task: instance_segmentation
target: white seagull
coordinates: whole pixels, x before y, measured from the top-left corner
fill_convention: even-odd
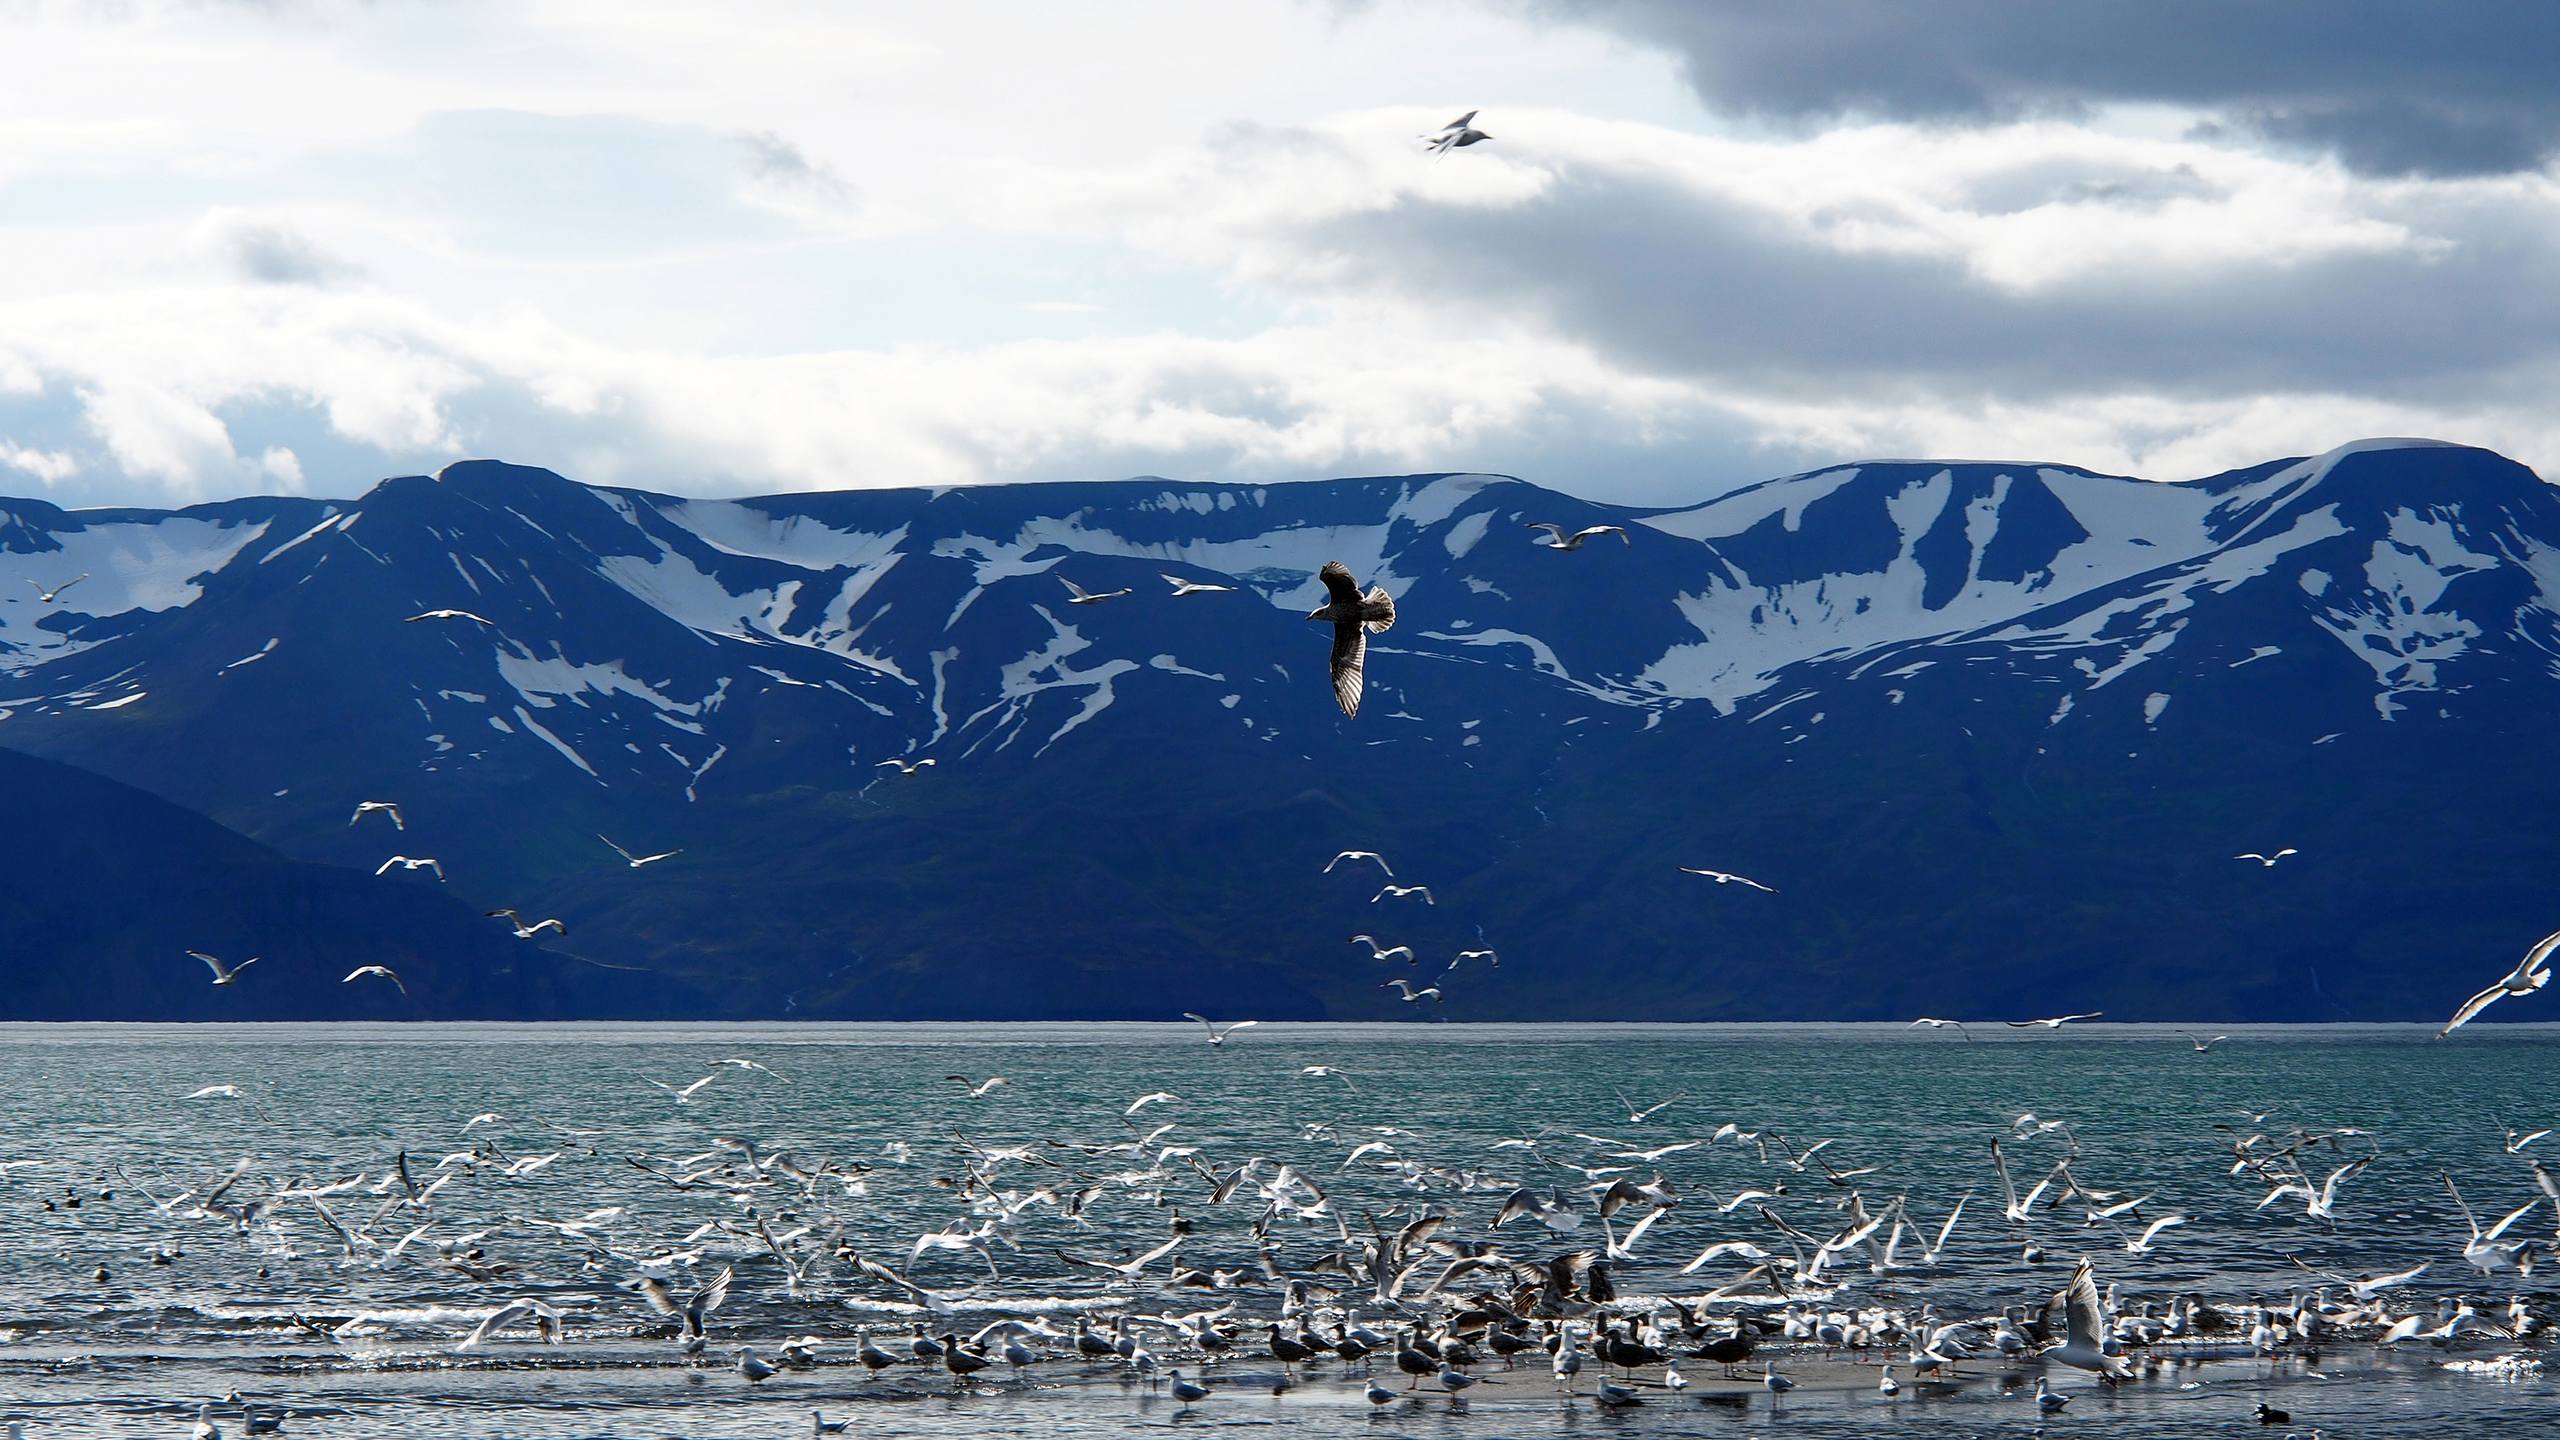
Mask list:
[[[1186,580],[1176,576],[1159,574],[1172,588],[1172,598],[1179,598],[1199,594],[1232,592],[1233,587],[1219,584]]]
[[[213,972],[215,978],[212,983],[217,986],[229,985],[235,982],[239,971],[256,962],[259,957],[252,957],[228,968],[216,957],[201,951],[187,950],[187,955],[205,962]]]
[[[2083,1257],[2066,1289],[2058,1297],[2066,1309],[2067,1339],[2042,1351],[2043,1358],[2095,1373],[2111,1381],[2130,1378],[2131,1372],[2120,1358],[2106,1353],[2102,1345],[2106,1330],[2091,1262]]]
[[[2140,1254],[2152,1253],[2156,1237],[2165,1229],[2187,1223],[2188,1217],[2178,1214],[2171,1214],[2152,1221],[2138,1236],[2125,1242],[2125,1248],[2129,1253]]]
[[[650,1079],[646,1082],[673,1096],[679,1104],[689,1104],[694,1094],[717,1079],[721,1071],[716,1068],[713,1072],[681,1088],[676,1087]]]
[[[1681,872],[1709,878],[1719,884],[1738,883],[1769,893],[1777,893],[1773,887],[1741,875],[1709,869],[1681,866]]]
[[[1340,1079],[1353,1093],[1358,1093],[1358,1088],[1349,1073],[1335,1066],[1320,1064],[1313,1064],[1302,1067],[1299,1073],[1303,1076]]]
[[[2253,860],[2268,868],[2275,866],[2281,859],[2299,853],[2294,847],[2284,847],[2270,855],[2256,852],[2244,852],[2233,857],[2237,860]]]
[[[1131,594],[1132,590],[1126,587],[1110,592],[1091,593],[1084,590],[1074,582],[1061,576],[1060,581],[1070,593],[1068,603],[1076,605],[1094,604]]]
[[[484,912],[488,918],[501,918],[509,921],[514,930],[515,939],[530,939],[547,929],[555,931],[565,936],[565,924],[554,916],[528,925],[518,911],[510,907]]]
[[[1372,897],[1373,904],[1390,897],[1402,899],[1419,895],[1426,905],[1437,905],[1427,885],[1396,885],[1390,884]]]
[[[2196,1052],[2201,1053],[2207,1052],[2216,1044],[2229,1038],[2226,1034],[2218,1034],[2208,1037],[2199,1037],[2189,1032],[2181,1031],[2181,1035],[2188,1039]]]
[[[85,571],[83,574],[47,590],[40,582],[30,579],[26,583],[39,591],[39,604],[51,604],[64,591],[90,577]]]
[[[396,854],[384,861],[375,872],[377,876],[384,875],[396,866],[405,870],[414,871],[422,868],[432,870],[439,881],[444,881],[446,877],[438,860],[431,857],[412,857]]]
[[[377,976],[389,980],[405,997],[406,993],[405,985],[395,971],[386,966],[376,964],[359,967],[344,977],[341,983],[351,983],[369,976]]]
[[[650,864],[680,855],[682,849],[642,856],[636,856],[600,833],[596,837],[606,844],[627,862],[629,868],[638,869]]]
[[[1468,117],[1437,133],[1419,137],[1426,141],[1426,147],[1436,155],[1442,155],[1456,148],[1462,148],[1492,138],[1490,134],[1475,128],[1468,122],[1476,112],[1470,111]]]
[[[417,623],[433,620],[459,619],[494,627],[494,622],[473,612],[450,608],[430,610],[408,617],[404,623]]]
[[[1616,534],[1626,545],[1632,543],[1625,529],[1615,525],[1600,525],[1590,526],[1568,535],[1560,525],[1550,522],[1530,522],[1528,528],[1547,531],[1554,538],[1541,547],[1559,551],[1577,551],[1588,540],[1604,534]]]
[[[945,1079],[960,1084],[970,1099],[983,1099],[993,1090],[1008,1083],[1007,1078],[1000,1076],[991,1077],[982,1082],[974,1082],[964,1075],[946,1075]]]
[[[1349,936],[1346,943],[1365,944],[1370,947],[1372,960],[1385,961],[1401,955],[1409,964],[1416,963],[1416,957],[1410,946],[1403,945],[1381,948],[1375,936],[1365,933]]]
[[[387,814],[397,829],[405,830],[405,821],[396,802],[365,801],[359,803],[350,816],[349,825],[357,824],[367,813],[380,812]]]
[[[1228,1036],[1238,1030],[1259,1025],[1258,1020],[1248,1020],[1227,1025],[1223,1029],[1215,1025],[1202,1015],[1192,1012],[1184,1012],[1183,1018],[1199,1022],[1207,1032],[1209,1045],[1219,1046],[1224,1044]]]
[[[2548,964],[2555,950],[2560,950],[2560,932],[2555,932],[2536,943],[2510,973],[2465,1002],[2436,1037],[2439,1041],[2473,1019],[2495,1001],[2506,997],[2530,994],[2543,988],[2550,979]]]
[[[911,777],[917,774],[923,769],[933,766],[937,761],[929,757],[921,760],[910,762],[895,758],[878,762],[875,768],[897,767],[903,775]]]
[[[2011,1028],[2045,1028],[2056,1031],[2063,1025],[2071,1022],[2101,1018],[2105,1012],[2087,1012],[2025,1021],[2015,1021],[2003,1022]]]
[[[1407,980],[1400,977],[1384,983],[1381,987],[1397,989],[1401,999],[1408,1003],[1426,999],[1439,1003],[1444,998],[1440,989],[1435,985],[1416,990]]]
[[[1380,853],[1368,850],[1345,850],[1340,852],[1327,864],[1322,873],[1331,873],[1336,866],[1345,861],[1374,861],[1389,878],[1393,878],[1393,871]]]

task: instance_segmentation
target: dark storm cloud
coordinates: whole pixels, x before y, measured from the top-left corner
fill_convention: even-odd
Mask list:
[[[2560,261],[2534,216],[2482,205],[2457,213],[2430,211],[2428,229],[2440,242],[2423,251],[2351,249],[2184,264],[2144,253],[2021,290],[1983,280],[1960,257],[1834,247],[1788,222],[1651,171],[1582,162],[1569,167],[1536,199],[1503,208],[1410,205],[1318,223],[1297,239],[1302,252],[1327,257],[1346,286],[1481,310],[1489,323],[1536,322],[1639,371],[1812,400],[1857,395],[1873,401],[1993,393],[2012,403],[2133,392],[2206,399],[2234,394],[2331,392],[2405,398],[2454,395],[2509,367],[2560,360]]]
[[[1915,120],[1983,120],[2072,111],[2098,103],[2158,101],[2217,111],[2225,128],[2329,152],[2371,174],[2479,175],[2539,167],[2560,147],[2560,87],[2551,82],[2551,57],[2560,53],[2560,5],[2520,0],[2090,0],[2077,4],[2024,0],[1525,0],[1535,12],[1587,23],[1675,51],[1699,97],[1716,109],[1794,121],[1856,115]]]

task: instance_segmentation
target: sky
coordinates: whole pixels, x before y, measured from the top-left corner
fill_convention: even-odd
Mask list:
[[[2173,480],[2385,434],[2480,443],[2560,474],[2560,92],[2547,83],[2560,7],[2447,0],[2170,0],[2042,6],[1999,0],[1428,0],[898,4],[477,0],[0,0],[0,491],[70,506],[184,504],[267,491],[340,495],[471,455],[545,465],[579,479],[698,495],[1158,475],[1209,482],[1484,469],[1622,503],[1681,504],[1775,474],[1882,456],[2045,460]],[[1437,156],[1419,138],[1470,109],[1490,140]]]

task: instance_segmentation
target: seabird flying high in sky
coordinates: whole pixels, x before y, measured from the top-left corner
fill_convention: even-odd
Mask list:
[[[215,976],[212,983],[217,986],[234,984],[239,971],[256,962],[259,957],[252,957],[228,968],[216,957],[201,951],[187,950],[187,954],[206,963]]]
[[[1319,573],[1330,597],[1327,604],[1309,612],[1308,619],[1332,622],[1335,631],[1330,664],[1332,681],[1338,704],[1346,717],[1357,716],[1364,688],[1364,670],[1368,635],[1386,632],[1396,620],[1396,604],[1382,587],[1372,587],[1364,596],[1349,569],[1338,561],[1329,561]]]
[[[380,812],[387,814],[397,828],[405,831],[405,821],[396,802],[364,801],[357,805],[351,815],[348,823],[352,826],[369,813]]]
[[[528,925],[516,909],[503,908],[484,912],[487,917],[506,919],[513,926],[515,938],[530,939],[547,929],[555,931],[565,936],[565,924],[554,916]]]
[[[1109,592],[1091,593],[1084,590],[1073,581],[1061,576],[1060,581],[1070,593],[1068,604],[1085,605],[1099,603],[1131,594],[1132,590],[1126,587]]]
[[[458,619],[494,627],[494,622],[473,612],[457,609],[431,609],[409,617],[403,623],[418,623],[431,620]]]
[[[389,967],[376,964],[359,967],[344,977],[341,983],[352,983],[359,979],[371,976],[378,976],[388,980],[405,996],[407,992],[400,976]]]
[[[1231,593],[1234,587],[1220,584],[1187,580],[1173,575],[1160,575],[1172,588],[1172,598],[1179,598],[1193,595],[1213,593]]]
[[[1774,887],[1741,875],[1709,869],[1681,866],[1681,872],[1709,878],[1720,884],[1737,883],[1769,893],[1776,893]]]
[[[1340,852],[1327,864],[1322,873],[1331,873],[1336,866],[1345,861],[1374,861],[1390,879],[1394,872],[1379,852],[1364,850],[1345,850]]]
[[[85,573],[64,582],[48,590],[38,581],[30,579],[26,582],[39,591],[39,604],[52,604],[60,594],[89,577],[89,573]]]
[[[2256,852],[2244,852],[2233,857],[2239,860],[2255,860],[2264,867],[2272,868],[2281,859],[2299,853],[2294,847],[2285,847],[2271,854],[2263,854]]]
[[[375,872],[377,876],[386,874],[395,867],[410,871],[421,869],[431,869],[438,880],[443,882],[446,878],[438,860],[432,857],[413,857],[395,854],[384,861]]]
[[[2548,964],[2555,950],[2560,950],[2560,932],[2555,932],[2534,944],[2510,973],[2464,1002],[2436,1038],[2442,1039],[2473,1019],[2495,1001],[2506,997],[2530,994],[2543,988],[2550,979]]]
[[[930,757],[911,762],[895,758],[878,762],[875,768],[897,767],[904,776],[914,776],[924,769],[935,765],[935,760]]]
[[[1632,541],[1623,527],[1614,525],[1594,525],[1569,534],[1560,525],[1550,522],[1529,522],[1528,528],[1547,531],[1553,538],[1541,548],[1567,552],[1579,550],[1586,541],[1604,534],[1616,534],[1624,544],[1631,545]]]
[[[642,856],[636,856],[600,833],[596,837],[626,861],[629,867],[635,869],[682,854],[682,849]]]

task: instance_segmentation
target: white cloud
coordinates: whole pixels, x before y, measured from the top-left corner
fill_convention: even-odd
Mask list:
[[[20,445],[0,437],[0,468],[12,469],[33,477],[49,486],[68,480],[78,472],[77,462],[69,454],[40,450]]]
[[[2542,397],[2560,370],[2560,190],[2548,174],[2396,181],[2194,130],[2192,113],[2104,108],[2066,119],[1760,131],[1711,121],[1669,55],[1443,0],[1326,9],[1279,0],[1062,12],[981,5],[855,12],[813,2],[736,15],[686,3],[303,4],[266,9],[177,5],[32,12],[10,35],[28,83],[0,104],[0,461],[78,500],[192,499],[252,488],[354,489],[375,475],[485,453],[633,483],[735,491],[1166,473],[1271,478],[1385,469],[1513,469],[1573,487],[1668,499],[1778,469],[1878,453],[2021,456],[2173,476],[2400,431],[2492,444],[2535,464],[2560,460]],[[1414,137],[1477,103],[1494,142],[1434,160]]]

